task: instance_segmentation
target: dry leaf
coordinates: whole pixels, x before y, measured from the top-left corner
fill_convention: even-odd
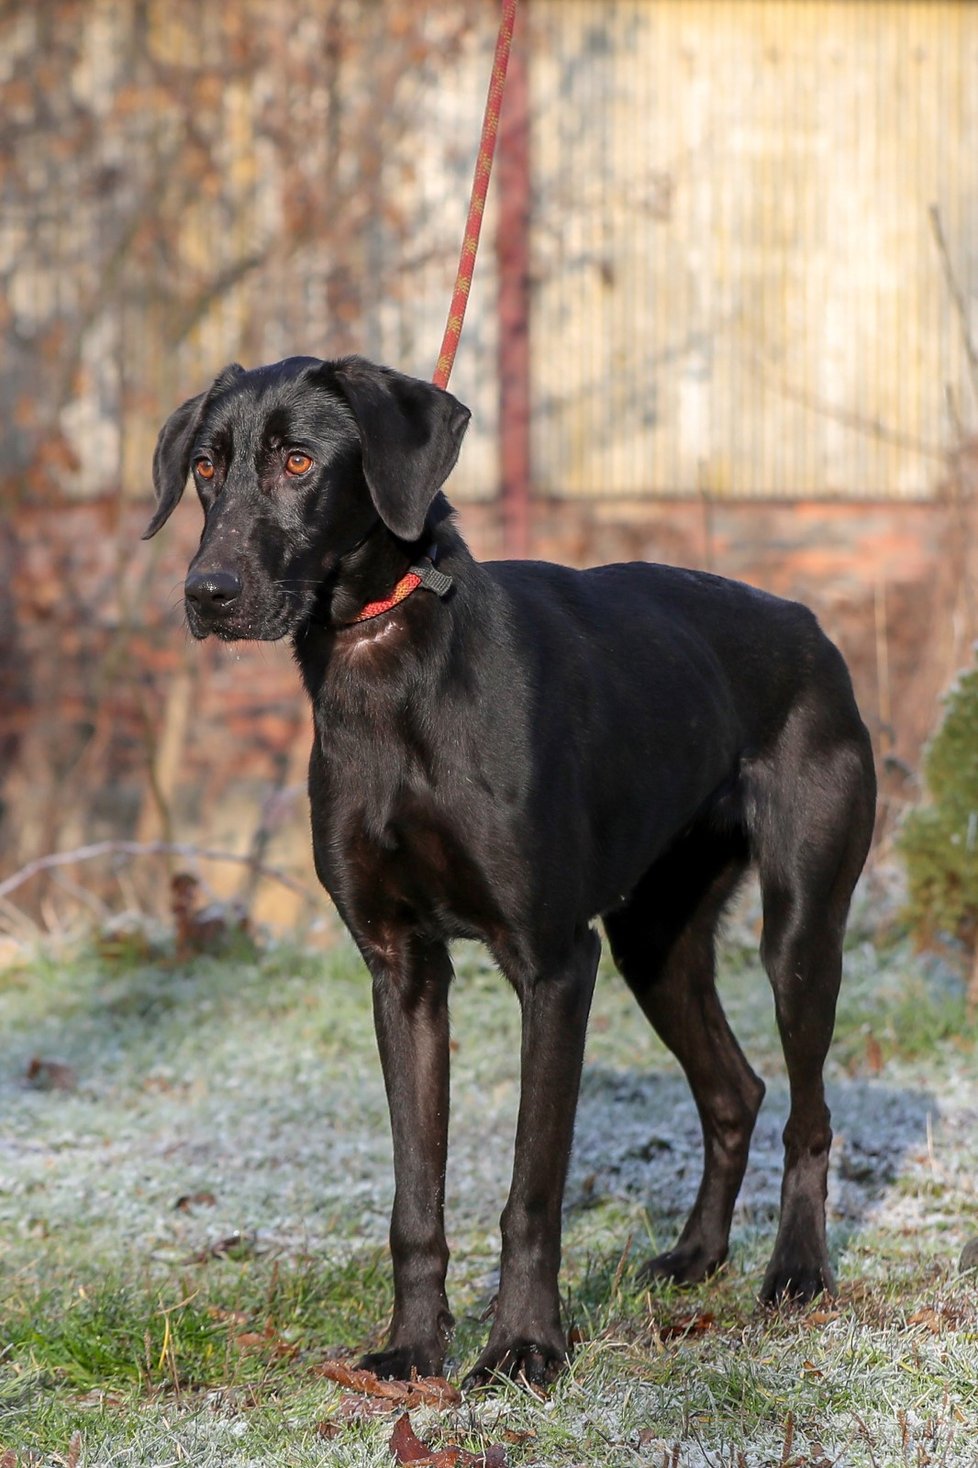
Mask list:
[[[77,1086],[77,1075],[73,1068],[64,1062],[53,1060],[48,1060],[35,1056],[29,1062],[26,1073],[27,1083],[35,1089],[49,1091],[56,1090],[66,1092],[75,1090]]]
[[[234,1344],[242,1350],[263,1349],[270,1352],[273,1357],[281,1359],[295,1356],[298,1352],[298,1346],[285,1340],[273,1323],[269,1320],[262,1331],[253,1330],[240,1332],[234,1336]]]
[[[452,1446],[438,1450],[433,1450],[416,1436],[411,1425],[408,1413],[404,1412],[396,1422],[388,1445],[398,1464],[413,1464],[417,1468],[506,1468],[505,1450],[498,1444],[493,1444],[483,1452],[474,1453],[457,1446]]]
[[[248,934],[249,922],[246,913],[239,906],[217,903],[200,906],[200,880],[189,872],[178,872],[171,878],[171,911],[175,928],[177,956],[181,960],[220,949],[234,933]]]
[[[907,1325],[922,1325],[935,1334],[940,1333],[942,1322],[940,1314],[931,1307],[923,1307],[908,1318]]]
[[[663,1342],[682,1337],[704,1333],[714,1328],[715,1324],[715,1315],[709,1312],[701,1312],[694,1315],[681,1316],[671,1323],[662,1325],[658,1329],[659,1337]]]
[[[381,1379],[372,1372],[341,1361],[325,1361],[316,1368],[317,1373],[349,1390],[384,1399],[392,1405],[407,1409],[423,1406],[442,1409],[457,1405],[462,1401],[460,1392],[443,1377],[416,1377],[409,1382]]]
[[[212,1304],[207,1307],[207,1314],[213,1319],[234,1324],[243,1324],[247,1323],[249,1316],[247,1312],[238,1310],[231,1310]]]
[[[174,1209],[180,1211],[187,1211],[196,1206],[205,1206],[209,1207],[216,1206],[217,1201],[216,1197],[212,1192],[204,1190],[189,1194],[181,1195],[174,1205]]]
[[[431,1451],[416,1435],[411,1426],[409,1415],[405,1411],[396,1421],[390,1440],[389,1447],[397,1463],[418,1463],[424,1460],[430,1461]]]
[[[214,1259],[221,1259],[231,1255],[237,1258],[257,1254],[257,1242],[254,1235],[236,1233],[222,1239],[186,1258],[183,1262],[189,1264],[202,1264]]]
[[[870,1074],[878,1075],[882,1071],[884,1064],[884,1058],[882,1048],[879,1041],[870,1030],[866,1035],[865,1042],[865,1065]]]

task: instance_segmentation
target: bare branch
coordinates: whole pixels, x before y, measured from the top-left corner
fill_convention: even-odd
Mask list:
[[[256,860],[253,856],[197,847],[191,844],[167,842],[140,842],[109,839],[64,852],[53,853],[34,859],[0,883],[0,899],[4,898],[32,877],[47,870],[108,856],[150,856],[173,855],[191,859],[244,864],[261,876],[277,882],[309,901],[315,900],[315,895],[306,886],[279,869]]]
[[[960,328],[974,393],[978,399],[978,347],[971,332],[968,305],[963,291],[954,270],[938,206],[932,203],[928,211],[935,242],[940,256],[947,287],[954,305]]]

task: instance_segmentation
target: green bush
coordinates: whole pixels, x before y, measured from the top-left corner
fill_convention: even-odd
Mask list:
[[[945,938],[959,939],[972,954],[978,941],[978,665],[963,672],[946,698],[943,721],[924,754],[923,769],[928,799],[910,812],[900,832],[899,845],[906,864],[909,890],[908,917],[919,940],[924,944]]]

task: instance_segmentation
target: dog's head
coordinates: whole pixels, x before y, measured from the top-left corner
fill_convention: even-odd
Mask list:
[[[171,515],[192,475],[205,515],[204,533],[185,582],[186,617],[194,637],[275,640],[294,630],[310,613],[326,580],[380,520],[390,534],[409,544],[421,539],[434,498],[456,462],[470,413],[453,396],[432,385],[355,357],[330,362],[300,357],[248,371],[235,364],[224,369],[209,389],[173,412],[159,435],[152,467],[158,507],[143,537],[153,537]]]

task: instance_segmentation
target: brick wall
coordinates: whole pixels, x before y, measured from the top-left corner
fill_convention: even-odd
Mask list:
[[[186,505],[151,545],[138,540],[145,516],[106,499],[22,512],[0,547],[10,573],[2,583],[17,612],[7,627],[1,728],[6,742],[5,817],[0,828],[4,869],[37,854],[111,836],[176,839],[246,851],[275,792],[277,815],[266,855],[314,888],[302,791],[310,737],[308,714],[287,645],[244,647],[191,643],[182,625],[181,582],[200,527],[194,506]],[[938,503],[895,505],[648,502],[536,503],[532,523],[533,554],[582,565],[617,559],[648,559],[706,567],[810,603],[850,661],[858,696],[879,755],[888,810],[913,795],[919,751],[937,716],[940,692],[968,653],[973,616],[961,590],[976,581],[962,572],[962,555],[978,537],[962,527],[960,501],[948,495]],[[497,510],[478,505],[466,507],[459,520],[473,550],[486,558],[499,553],[502,526]],[[259,910],[281,921],[296,915],[300,903],[265,884]],[[236,891],[245,879],[240,868],[207,869],[219,890]],[[150,902],[160,878],[126,871]]]

